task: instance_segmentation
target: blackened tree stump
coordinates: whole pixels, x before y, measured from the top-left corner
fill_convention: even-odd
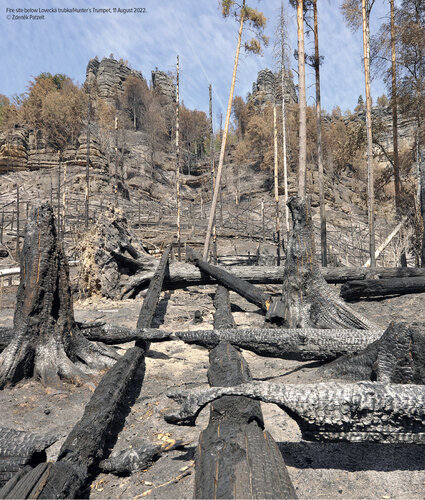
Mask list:
[[[410,325],[402,323],[392,323],[380,338],[356,354],[347,354],[326,365],[320,369],[321,374],[334,378],[342,378],[350,380],[365,380],[401,384],[425,384],[425,323],[415,323]]]
[[[14,318],[13,339],[0,355],[0,389],[8,384],[13,384],[23,378],[34,377],[46,385],[53,384],[60,378],[79,384],[90,381],[85,372],[111,366],[118,357],[115,351],[111,348],[89,342],[77,328],[74,318],[68,266],[61,244],[58,240],[52,208],[46,203],[33,211],[26,227],[25,236],[21,259],[20,283],[17,294],[17,303]]]
[[[374,326],[365,318],[353,310],[339,298],[337,294],[326,282],[322,275],[316,256],[313,228],[309,203],[305,199],[297,197],[291,197],[288,202],[292,217],[292,228],[288,243],[281,301],[274,302],[270,308],[268,315],[269,319],[277,319],[289,328],[347,328],[370,329]]]

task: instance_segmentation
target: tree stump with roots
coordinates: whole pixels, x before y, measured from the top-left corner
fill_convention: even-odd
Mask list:
[[[311,213],[308,199],[301,198],[294,196],[289,199],[288,204],[292,217],[292,228],[288,242],[281,300],[272,303],[267,316],[269,320],[279,322],[289,328],[339,328],[370,329],[375,327],[367,319],[350,308],[326,282],[322,275],[316,254]]]
[[[88,374],[95,370],[111,366],[119,356],[112,348],[88,341],[78,329],[74,319],[73,304],[69,280],[69,270],[62,246],[58,240],[52,208],[46,203],[33,210],[25,230],[25,238],[21,258],[20,283],[17,294],[17,301],[14,319],[14,331],[12,341],[0,356],[0,388],[13,384],[24,378],[34,377],[46,385],[54,384],[59,378],[78,384],[82,384],[90,381]]]

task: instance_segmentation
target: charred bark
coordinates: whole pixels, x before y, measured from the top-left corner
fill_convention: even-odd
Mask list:
[[[51,435],[42,436],[29,432],[21,431],[2,427],[0,430],[0,487],[10,479],[27,465],[35,465],[46,460],[46,456],[45,449],[57,440],[57,436]],[[4,498],[1,494],[0,498]]]
[[[209,423],[207,428],[201,432],[195,460],[195,498],[295,498],[295,492],[279,449],[271,436],[264,428],[263,416],[259,403],[244,397],[228,396],[212,403]],[[229,386],[250,381],[251,377],[248,366],[242,355],[227,342],[222,342],[210,352],[210,367],[208,373],[209,382],[213,386]]]
[[[342,285],[340,293],[341,296],[344,300],[351,301],[361,300],[363,298],[381,298],[381,297],[425,292],[425,276],[418,276],[416,277],[407,277],[386,279],[374,280],[373,279],[360,281],[356,280],[350,281]]]
[[[222,341],[228,341],[234,346],[251,351],[261,356],[300,360],[300,361],[313,360],[329,361],[348,353],[359,353],[367,346],[381,337],[384,331],[378,329],[370,330],[316,329],[295,329],[266,328],[262,329],[240,329],[200,330],[176,332],[166,332],[154,329],[145,329],[140,331],[141,338],[151,342],[158,342],[172,340],[180,340],[189,344],[193,344],[212,349]]]
[[[190,257],[191,261],[203,272],[206,273],[216,279],[220,284],[244,297],[245,299],[261,308],[263,311],[267,311],[269,299],[262,291],[249,283],[218,267],[211,265],[204,261],[194,254],[194,252],[187,249],[187,253]]]
[[[231,311],[229,292],[228,289],[221,285],[218,285],[216,291],[213,302],[215,307],[214,320],[214,329],[220,330],[226,328],[235,328],[236,326]]]
[[[422,385],[406,385],[366,382],[354,383],[287,384],[276,384],[264,382],[254,382],[233,387],[193,390],[170,393],[169,397],[177,401],[181,406],[177,413],[164,417],[169,423],[193,425],[200,410],[210,402],[224,396],[245,396],[268,403],[276,404],[296,421],[302,433],[303,439],[325,441],[368,441],[394,443],[425,443],[425,392]]]
[[[54,383],[59,377],[75,383],[82,383],[90,381],[85,371],[101,369],[112,365],[119,356],[111,348],[90,343],[81,333],[76,326],[74,318],[68,266],[61,244],[58,240],[54,220],[53,210],[47,203],[34,210],[27,224],[21,260],[20,283],[17,294],[17,303],[14,317],[13,338],[7,347],[0,356],[0,387],[15,383],[21,379],[34,376],[46,385]]]
[[[0,352],[1,352],[8,346],[11,341],[13,337],[13,328],[5,327],[0,327]]]
[[[335,378],[345,378],[351,380],[366,380],[400,384],[425,384],[425,325],[417,323],[410,325],[403,323],[392,323],[384,333],[381,338],[372,343],[359,353],[346,355],[319,369],[323,375]]]
[[[352,268],[321,268],[322,277],[329,283],[343,283],[352,280],[374,279],[400,277],[425,276],[425,269],[421,268],[371,268],[356,267]],[[197,267],[191,264],[181,262],[171,264],[164,280],[164,290],[218,283],[214,278],[201,272]],[[228,270],[235,276],[253,284],[282,284],[284,275],[284,266],[229,266],[218,266],[224,270]],[[123,298],[131,298],[135,296],[142,290],[148,287],[155,271],[149,271],[136,274],[128,279],[121,296]]]
[[[292,228],[288,243],[282,293],[281,304],[275,303],[270,309],[268,316],[270,320],[277,320],[289,328],[347,328],[370,329],[374,326],[365,318],[354,311],[341,300],[336,293],[327,284],[321,273],[316,257],[313,228],[309,204],[304,198],[292,197],[288,202],[292,217]]]

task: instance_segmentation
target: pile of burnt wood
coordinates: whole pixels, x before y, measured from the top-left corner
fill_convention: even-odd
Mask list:
[[[181,406],[165,417],[168,422],[193,426],[201,409],[212,402],[208,427],[201,433],[195,459],[195,498],[295,498],[295,492],[278,446],[266,429],[259,401],[277,404],[299,424],[303,439],[314,440],[425,443],[425,342],[423,325],[392,324],[383,332],[350,308],[327,283],[316,260],[310,210],[305,200],[293,198],[289,202],[293,223],[282,277],[283,287],[281,297],[273,300],[253,284],[218,267],[208,264],[192,253],[191,260],[198,270],[198,282],[216,282],[214,330],[167,333],[151,327],[164,281],[172,281],[169,260],[171,245],[166,248],[154,273],[149,276],[149,288],[141,309],[136,329],[78,324],[74,318],[67,263],[56,235],[52,209],[46,204],[35,210],[27,226],[21,264],[21,277],[13,329],[0,329],[0,388],[33,375],[46,384],[54,383],[57,377],[80,383],[92,383],[85,371],[111,366],[96,388],[81,418],[65,441],[55,463],[36,463],[35,458],[52,442],[32,434],[5,429],[0,436],[0,479],[9,479],[0,491],[0,498],[75,498],[82,495],[91,478],[101,470],[117,473],[130,473],[146,466],[165,450],[159,446],[146,446],[108,458],[108,453],[124,424],[125,417],[140,393],[145,373],[145,356],[151,343],[177,339],[210,349],[209,389],[173,392],[168,395]],[[323,361],[322,374],[338,380],[315,384],[277,384],[252,381],[249,368],[239,348],[250,350],[260,355],[290,359]],[[236,329],[230,308],[229,289],[263,309],[267,327],[260,329]],[[134,340],[136,344],[121,357],[108,345]]]

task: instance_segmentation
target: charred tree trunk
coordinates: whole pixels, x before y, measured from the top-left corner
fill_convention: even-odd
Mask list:
[[[250,302],[260,307],[263,311],[267,311],[268,307],[268,299],[264,293],[259,289],[247,282],[216,266],[211,265],[200,259],[192,251],[189,255],[189,249],[187,249],[187,253],[196,266],[203,272],[214,278],[221,284],[237,293]]]
[[[321,273],[316,257],[313,229],[310,208],[307,201],[298,197],[291,197],[288,203],[292,216],[292,230],[289,238],[283,282],[282,298],[280,303],[276,302],[271,306],[268,315],[269,319],[281,319],[287,328],[349,328],[370,329],[374,326],[366,319],[347,306],[327,284]]]
[[[214,306],[216,310],[214,316],[214,329],[220,330],[226,328],[235,328],[236,326],[231,311],[230,301],[229,294],[229,290],[223,286],[219,285],[216,290],[214,298]]]
[[[278,384],[263,382],[251,382],[240,386],[193,390],[170,393],[170,397],[182,405],[179,411],[164,418],[169,422],[177,424],[194,425],[197,415],[206,404],[224,396],[245,396],[268,403],[276,404],[296,421],[301,430],[303,439],[325,441],[368,441],[394,443],[425,443],[425,392],[422,385],[408,385],[365,382],[360,383]]]
[[[356,280],[350,281],[342,285],[340,293],[341,296],[344,300],[351,301],[361,300],[363,298],[379,298],[387,296],[400,295],[414,293],[423,293],[425,290],[425,276],[418,276],[416,277],[408,277],[374,280]]]
[[[58,240],[54,220],[53,210],[47,203],[34,210],[27,224],[21,260],[21,279],[17,294],[17,304],[14,317],[14,338],[0,356],[0,387],[15,383],[23,378],[34,376],[46,385],[54,383],[59,377],[75,383],[82,383],[90,380],[82,369],[99,369],[113,364],[118,356],[111,348],[90,343],[81,333],[76,326],[74,318],[68,266],[61,244]]]
[[[263,416],[259,403],[243,397],[230,396],[215,402],[211,405],[209,426],[201,433],[195,459],[196,474],[195,479],[195,498],[297,498],[281,454],[271,435],[264,428]],[[250,381],[251,377],[248,366],[242,355],[227,342],[222,342],[210,352],[210,367],[207,375],[211,386],[229,386]]]
[[[321,368],[321,372],[326,376],[330,376],[334,378],[343,378],[351,380],[367,380],[387,383],[406,384],[425,384],[425,324],[420,324],[392,323],[385,332],[381,338],[372,343],[363,350],[357,354],[348,354]]]
[[[171,340],[180,340],[186,343],[198,345],[211,349],[222,341],[228,341],[233,345],[253,352],[262,356],[300,360],[316,360],[329,361],[348,353],[357,353],[382,336],[384,330],[362,330],[354,329],[350,330],[338,329],[304,329],[300,328],[292,329],[283,328],[241,329],[227,329],[200,330],[177,332],[166,332],[155,329],[146,329],[139,332],[140,338],[154,342],[161,342]]]

